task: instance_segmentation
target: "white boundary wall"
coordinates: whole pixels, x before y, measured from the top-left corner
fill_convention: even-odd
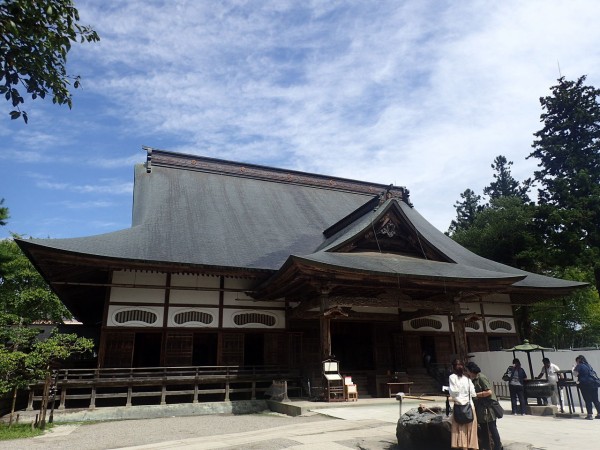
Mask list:
[[[475,362],[481,369],[484,374],[494,383],[502,383],[502,376],[505,372],[508,366],[512,364],[513,357],[513,353],[508,351],[494,351],[492,352],[474,352],[469,354],[474,355],[470,360]],[[575,363],[575,358],[579,355],[583,355],[594,369],[598,372],[600,371],[600,350],[558,350],[556,351],[544,351],[544,356],[548,358],[562,370],[568,370],[572,369]],[[533,377],[537,377],[542,369],[542,351],[530,352],[533,371]],[[526,372],[528,378],[531,378],[527,353],[517,351],[514,356],[519,359],[523,368]],[[575,404],[578,405],[577,396],[574,391]]]

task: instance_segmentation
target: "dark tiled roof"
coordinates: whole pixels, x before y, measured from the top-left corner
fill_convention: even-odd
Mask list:
[[[84,238],[59,239],[34,239],[21,242],[76,253],[123,259],[156,262],[174,262],[186,264],[277,270],[290,254],[310,254],[323,240],[322,231],[374,197],[370,194],[358,193],[309,186],[266,181],[243,177],[164,167],[154,167],[149,174],[143,165],[135,167],[134,209],[133,228]]]
[[[234,163],[160,152],[156,155],[163,165],[153,162],[151,172],[143,165],[136,166],[132,228],[102,235],[69,239],[39,239],[20,241],[23,246],[39,246],[75,254],[148,262],[173,263],[183,265],[254,269],[277,271],[291,255],[316,263],[342,267],[352,270],[458,279],[512,279],[516,288],[572,288],[583,284],[529,273],[478,256],[467,250],[435,228],[408,204],[395,198],[390,199],[374,211],[364,206],[375,198],[377,190],[388,186],[332,178],[329,185],[323,181],[324,177],[253,166],[243,167],[236,173]],[[391,208],[396,208],[411,229],[439,253],[447,262],[433,261],[387,254],[335,254],[328,251],[364,231],[375,218]],[[326,240],[323,232],[328,229],[339,230]],[[201,169],[206,161],[206,166],[224,168],[220,170]],[[183,157],[183,164],[178,166],[178,156]]]

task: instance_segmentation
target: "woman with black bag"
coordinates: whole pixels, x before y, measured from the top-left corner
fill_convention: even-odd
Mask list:
[[[474,407],[472,399],[476,394],[473,384],[470,378],[466,375],[464,365],[461,360],[455,359],[452,363],[452,373],[449,377],[449,394],[454,403],[452,418],[451,441],[451,447],[465,450],[470,449],[478,450],[477,423],[477,418],[473,411]]]
[[[481,369],[473,362],[469,362],[466,366],[472,379],[476,394],[475,403],[475,409],[479,427],[478,432],[482,450],[502,450],[502,446],[497,426],[496,419],[503,416],[497,413],[495,408],[501,408],[492,389],[492,384],[489,379],[485,375],[481,373]],[[497,410],[502,413],[501,409]]]
[[[584,399],[587,412],[586,419],[593,420],[593,408],[595,405],[597,413],[596,419],[600,419],[600,404],[598,394],[598,389],[600,382],[596,373],[583,355],[579,355],[576,359],[578,362],[576,368],[578,375],[579,388]]]

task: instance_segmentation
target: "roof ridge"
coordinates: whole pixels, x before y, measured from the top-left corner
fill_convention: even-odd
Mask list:
[[[142,148],[147,152],[146,171],[151,174],[152,167],[166,167],[228,175],[289,184],[302,185],[334,190],[357,193],[378,195],[384,190],[395,196],[408,200],[409,192],[405,187],[396,187],[386,184],[380,184],[344,178],[290,170],[212,158],[196,155],[177,153],[144,146]]]

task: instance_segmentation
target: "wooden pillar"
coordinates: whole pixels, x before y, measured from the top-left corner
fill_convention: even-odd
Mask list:
[[[320,321],[320,338],[321,360],[322,361],[329,358],[331,355],[331,338],[330,321],[329,317],[325,316],[325,312],[329,309],[329,297],[328,299],[329,289],[322,289],[320,299],[320,313],[319,317]]]
[[[460,304],[459,301],[460,297],[456,297],[454,301],[453,309],[452,318],[456,348],[457,358],[461,359],[465,363],[467,362],[468,348],[466,336],[466,332],[465,321],[461,314]]]

